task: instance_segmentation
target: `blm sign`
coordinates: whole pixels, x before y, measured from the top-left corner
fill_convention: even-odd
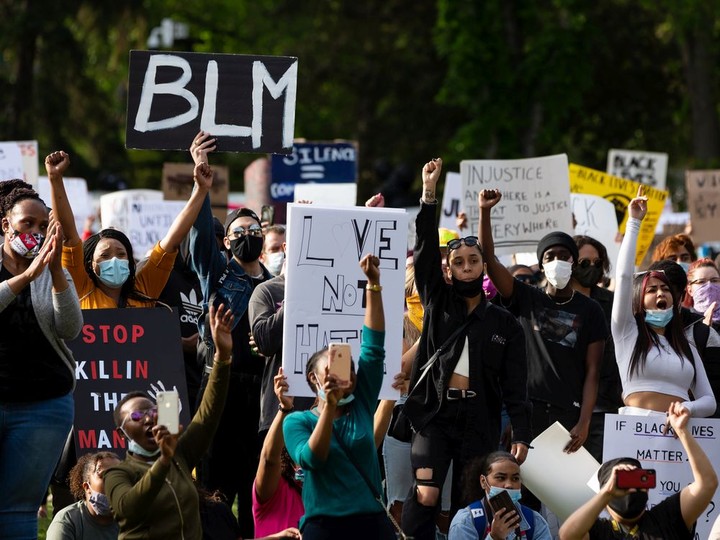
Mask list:
[[[126,147],[138,149],[187,150],[198,131],[203,130],[217,137],[217,151],[236,152],[291,153],[293,144],[298,61],[295,57],[262,56],[196,53],[139,51],[130,51],[126,138]]]

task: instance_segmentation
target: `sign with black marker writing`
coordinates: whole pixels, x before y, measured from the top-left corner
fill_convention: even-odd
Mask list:
[[[658,416],[640,416],[605,414],[603,460],[608,460],[620,457],[632,457],[641,462],[643,468],[656,470],[657,482],[656,488],[649,490],[648,507],[652,507],[664,499],[680,491],[694,480],[686,451],[668,426],[666,417],[662,413]],[[688,422],[688,429],[713,464],[720,462],[720,447],[717,443],[717,438],[720,431],[720,419],[692,418]],[[711,503],[697,521],[695,539],[707,539],[713,523],[720,513],[718,494],[717,491]]]
[[[141,149],[186,150],[199,130],[204,130],[217,138],[217,151],[238,152],[290,153],[292,149],[295,117],[298,59],[294,57],[263,56],[175,52],[130,51],[130,57],[126,137],[126,147]]]
[[[360,341],[365,312],[367,278],[358,263],[366,253],[372,253],[380,259],[380,279],[386,324],[385,348],[386,352],[386,368],[380,399],[398,399],[398,392],[391,387],[394,375],[400,371],[405,270],[407,247],[407,214],[401,209],[353,207],[342,208],[303,204],[288,204],[286,287],[283,336],[283,367],[288,380],[291,395],[313,396],[305,378],[305,367],[310,356],[333,342],[351,343],[353,359],[357,362],[360,351]]]
[[[503,198],[492,210],[492,230],[496,253],[500,255],[522,252],[535,252],[539,240],[548,233],[555,231],[563,231],[569,234],[573,233],[567,158],[565,154],[551,156],[512,160],[473,160],[461,162],[462,189],[463,195],[462,205],[468,217],[469,232],[463,231],[464,235],[478,235],[478,193],[484,189],[499,189]]]
[[[157,391],[177,389],[181,399],[180,423],[187,427],[190,420],[178,313],[162,308],[83,310],[84,324],[80,335],[68,344],[76,360],[75,419],[75,441],[78,455],[108,449],[122,455],[126,447],[125,439],[115,430],[113,412],[118,402],[129,392],[139,390],[155,398]]]
[[[691,216],[693,240],[697,243],[720,241],[720,170],[688,170],[685,174],[687,193],[687,205]]]
[[[608,153],[606,172],[611,175],[627,179],[650,186],[660,190],[666,190],[667,179],[668,154],[664,153],[622,149],[610,149]]]

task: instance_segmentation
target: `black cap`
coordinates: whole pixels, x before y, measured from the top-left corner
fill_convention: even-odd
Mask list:
[[[257,221],[260,226],[261,224],[260,220],[255,212],[248,208],[240,208],[231,212],[227,217],[225,221],[224,229],[226,237],[229,228],[233,221],[240,217],[247,216],[252,218]]]
[[[537,249],[537,255],[539,268],[542,268],[542,260],[544,252],[553,246],[559,245],[568,249],[572,255],[574,263],[577,263],[579,256],[579,251],[575,242],[571,236],[561,231],[556,231],[546,235],[539,241]]]

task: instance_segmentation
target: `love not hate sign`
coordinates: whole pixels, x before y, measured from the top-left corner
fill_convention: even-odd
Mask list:
[[[141,149],[186,150],[197,132],[201,129],[217,137],[217,151],[277,153],[286,154],[292,152],[294,129],[298,60],[294,57],[261,56],[171,52],[130,51],[130,57],[126,136],[126,147]]]

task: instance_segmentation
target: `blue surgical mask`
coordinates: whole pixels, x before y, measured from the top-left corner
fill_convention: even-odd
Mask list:
[[[109,516],[111,513],[111,509],[109,501],[106,495],[102,493],[95,491],[90,488],[91,493],[88,499],[88,501],[92,507],[95,513],[100,516]]]
[[[348,404],[352,402],[355,398],[354,394],[349,395],[342,398],[337,402],[337,406],[343,406]],[[318,396],[322,401],[327,401],[325,392],[322,388],[318,388]]]
[[[494,486],[490,486],[490,490],[488,494],[488,498],[491,498],[496,495],[503,491],[507,491],[511,499],[514,503],[518,503],[521,497],[521,489],[507,489],[499,487]]]
[[[677,264],[682,267],[682,268],[687,276],[687,272],[688,273],[690,266],[691,263],[685,262],[678,262]]]
[[[673,307],[662,310],[661,309],[655,310],[646,310],[645,315],[645,322],[651,326],[658,328],[665,328],[673,318]]]
[[[97,274],[98,278],[102,283],[111,288],[120,288],[127,280],[130,274],[129,265],[129,261],[126,259],[118,259],[117,257],[113,257],[112,259],[100,262],[98,265],[99,272]]]

